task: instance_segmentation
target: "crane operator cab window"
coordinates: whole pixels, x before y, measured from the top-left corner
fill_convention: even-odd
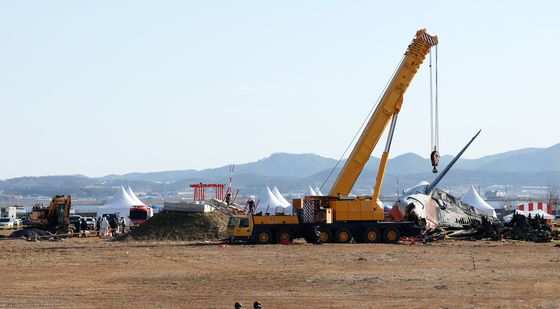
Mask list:
[[[249,219],[247,218],[241,218],[239,225],[240,228],[249,228]]]
[[[232,229],[236,227],[238,222],[239,222],[239,218],[235,217],[230,217],[227,227],[227,228]]]
[[[58,204],[57,214],[57,223],[55,224],[64,224],[65,206],[67,205],[63,204]]]

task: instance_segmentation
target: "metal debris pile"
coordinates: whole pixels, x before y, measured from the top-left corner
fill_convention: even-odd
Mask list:
[[[5,238],[16,239],[22,239],[30,241],[49,240],[59,240],[67,237],[69,235],[59,235],[53,234],[48,231],[42,229],[36,228],[26,228],[24,229],[15,231]]]
[[[539,242],[548,242],[552,240],[552,231],[545,219],[537,215],[533,218],[529,217],[529,218],[519,214],[514,214],[512,220],[504,225],[504,237],[509,239]]]
[[[213,199],[208,200],[206,201],[209,205],[213,206],[216,210],[226,215],[240,215],[245,214],[245,211],[237,204],[233,203],[228,205],[228,204],[222,201],[213,198]]]

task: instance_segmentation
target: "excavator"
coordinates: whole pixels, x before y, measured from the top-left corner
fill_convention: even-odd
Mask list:
[[[404,56],[367,123],[351,153],[327,196],[306,196],[302,199],[293,199],[294,215],[279,215],[271,216],[259,214],[250,214],[243,216],[231,216],[226,230],[231,240],[246,240],[261,244],[289,241],[295,238],[308,238],[320,229],[320,241],[346,243],[351,241],[373,243],[377,242],[394,243],[398,242],[402,236],[418,233],[415,223],[409,221],[393,222],[386,222],[384,210],[379,201],[379,197],[398,115],[402,107],[404,95],[418,70],[432,48],[438,44],[438,38],[427,33],[425,28],[417,31]],[[389,126],[387,141],[381,159],[372,196],[349,196],[351,191],[387,126]],[[439,154],[432,152],[432,163],[435,167]]]
[[[71,205],[71,195],[55,195],[52,199],[49,206],[46,208],[39,206],[35,206],[30,214],[31,228],[36,228],[47,231],[54,234],[73,234],[74,230],[72,225],[69,224],[69,217]]]

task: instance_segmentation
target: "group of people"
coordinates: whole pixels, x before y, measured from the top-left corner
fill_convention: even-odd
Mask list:
[[[85,218],[81,218],[80,220],[75,223],[74,224],[75,229],[77,234],[81,236],[79,237],[87,237],[86,235],[86,231],[88,228],[87,222]]]
[[[125,232],[126,222],[122,216],[119,220],[116,216],[103,216],[98,218],[96,222],[96,227],[97,235],[104,238],[111,237],[116,237],[120,234]]]

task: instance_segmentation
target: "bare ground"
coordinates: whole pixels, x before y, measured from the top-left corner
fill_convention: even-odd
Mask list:
[[[305,244],[257,246],[249,245],[222,246],[215,244],[176,242],[111,242],[92,237],[85,239],[72,239],[65,241],[28,242],[21,240],[1,240],[0,270],[3,286],[0,290],[0,308],[22,307],[27,308],[89,307],[94,308],[233,308],[234,301],[241,301],[248,309],[256,299],[262,302],[265,308],[552,308],[560,308],[560,248],[551,243],[441,241],[430,245],[338,244],[312,245]]]

